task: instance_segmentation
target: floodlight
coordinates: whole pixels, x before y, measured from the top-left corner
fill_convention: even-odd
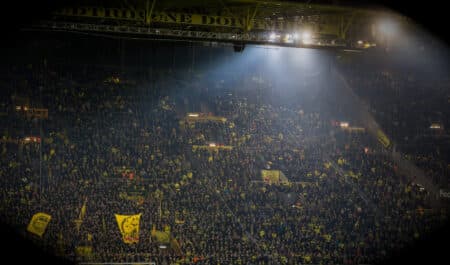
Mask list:
[[[385,35],[390,36],[391,36],[396,33],[397,29],[397,24],[391,19],[386,18],[384,19],[379,21],[378,26],[380,32]]]
[[[312,41],[312,37],[311,32],[307,31],[306,31],[302,33],[302,40],[303,44],[310,44]]]
[[[276,36],[276,34],[275,33],[271,33],[269,37],[270,40],[275,40]]]
[[[311,33],[307,31],[305,31],[304,33],[303,31],[302,38],[304,40],[310,40],[311,38]]]

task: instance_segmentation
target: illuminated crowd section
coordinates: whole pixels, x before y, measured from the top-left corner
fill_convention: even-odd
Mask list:
[[[448,70],[426,51],[414,58],[382,51],[373,55],[319,50],[250,46],[242,53],[236,53],[229,47],[211,47],[193,44],[97,40],[66,40],[29,41],[17,56],[6,56],[1,68],[0,217],[26,239],[44,249],[77,263],[208,264],[375,264],[411,246],[447,222],[449,162],[448,121],[450,100]],[[435,194],[404,169],[408,163],[415,165],[439,192]],[[374,132],[360,113],[371,117],[380,129]],[[313,36],[303,32],[288,37],[304,41]],[[391,159],[393,151],[401,153],[402,165]]]

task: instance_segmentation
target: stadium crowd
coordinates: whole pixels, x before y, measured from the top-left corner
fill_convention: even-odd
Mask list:
[[[450,114],[448,106],[450,102],[450,81],[448,77],[437,71],[433,72],[431,67],[418,70],[411,67],[393,67],[389,64],[371,61],[363,63],[359,66],[344,67],[347,76],[354,91],[366,102],[376,119],[386,131],[389,137],[395,140],[396,148],[405,154],[405,158],[412,161],[425,171],[427,175],[439,186],[445,189],[450,187],[448,178],[450,167],[450,140],[448,134],[449,122],[447,118]],[[366,61],[375,60],[373,57]],[[365,71],[370,67],[371,71]]]
[[[381,145],[365,132],[343,130],[333,122],[333,112],[309,107],[300,100],[286,106],[263,96],[270,87],[270,79],[264,85],[258,84],[214,90],[204,88],[202,76],[180,77],[175,74],[153,77],[151,89],[128,73],[119,74],[94,67],[77,70],[42,64],[10,67],[3,72],[2,81],[9,89],[3,90],[1,125],[2,131],[0,175],[1,219],[7,221],[25,237],[46,249],[74,261],[119,262],[154,261],[161,264],[374,264],[412,243],[446,222],[446,211],[432,208],[428,194],[409,177],[401,174]],[[114,214],[132,215],[140,213],[139,243],[130,244],[124,243]],[[42,238],[26,231],[32,216],[42,211],[53,216]],[[16,109],[17,104],[49,109],[48,119],[28,117]],[[270,184],[260,176],[263,169],[281,170],[290,183]],[[178,243],[165,248],[152,235],[152,230],[170,228],[170,234]],[[419,166],[429,167],[431,159],[443,170],[435,175],[448,182],[448,170],[443,162],[422,156],[423,162]],[[212,113],[224,120],[187,121],[187,113]],[[39,136],[40,142],[23,142],[24,137]],[[80,246],[91,248],[85,252],[78,251]]]

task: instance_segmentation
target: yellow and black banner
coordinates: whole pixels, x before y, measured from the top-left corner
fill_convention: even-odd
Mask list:
[[[189,123],[200,122],[218,122],[225,123],[227,120],[227,118],[221,116],[217,116],[209,114],[201,113],[188,113],[185,119],[183,120]]]
[[[48,119],[48,109],[42,108],[30,108],[29,110],[25,112],[25,115],[30,118],[44,119]]]
[[[273,184],[277,185],[282,184],[289,184],[289,182],[285,175],[279,170],[261,170],[261,176],[264,182],[268,184]]]
[[[388,148],[390,145],[390,141],[388,137],[386,136],[382,130],[377,130],[377,137],[379,142],[386,148]]]
[[[326,34],[337,34],[339,30],[337,23],[309,23],[298,21],[294,21],[257,19],[249,20],[248,25],[245,18],[241,17],[230,17],[202,14],[180,13],[153,11],[148,18],[145,9],[108,8],[100,7],[68,7],[56,11],[55,15],[63,16],[84,17],[107,19],[123,20],[147,22],[158,23],[164,23],[181,24],[203,26],[231,27],[244,29],[249,28],[257,30],[277,30],[275,31],[294,30],[300,28],[307,28],[312,31],[319,32]]]
[[[49,222],[50,222],[51,218],[52,217],[48,214],[44,213],[36,213],[32,218],[26,230],[41,237],[44,234]]]
[[[141,214],[131,215],[123,215],[115,214],[116,219],[121,233],[123,242],[127,244],[138,243],[139,241],[139,235],[140,229],[139,227]]]
[[[209,144],[211,145],[194,145],[193,144],[192,149],[194,152],[198,150],[213,150],[217,151],[218,150],[228,150],[228,151],[233,149],[233,147],[228,145],[213,145]]]
[[[44,119],[48,119],[48,109],[44,108],[31,108],[25,105],[17,105],[15,110],[25,115],[26,117],[31,118]]]

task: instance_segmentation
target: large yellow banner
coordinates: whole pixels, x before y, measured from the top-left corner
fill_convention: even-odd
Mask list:
[[[279,170],[261,170],[262,177],[264,182],[268,183],[269,184],[276,184],[279,182],[279,178],[280,174]]]
[[[289,184],[289,181],[282,171],[278,170],[261,170],[261,176],[264,182],[268,184],[273,184],[277,185],[282,184]]]
[[[119,229],[122,235],[123,242],[128,244],[137,243],[139,242],[139,230],[140,232],[139,225],[140,221],[141,213],[134,215],[123,215],[115,214],[116,219],[119,227]]]
[[[44,234],[49,222],[50,222],[51,218],[52,217],[48,214],[44,213],[36,213],[32,218],[26,230],[41,237]]]

